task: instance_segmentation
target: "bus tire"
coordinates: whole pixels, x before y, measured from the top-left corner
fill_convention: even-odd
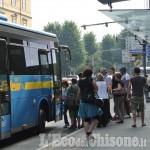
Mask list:
[[[40,108],[39,111],[38,124],[38,131],[39,133],[43,133],[45,131],[45,127],[46,115],[44,109]]]

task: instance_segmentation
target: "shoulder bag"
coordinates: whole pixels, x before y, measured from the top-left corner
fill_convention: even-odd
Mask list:
[[[122,87],[120,91],[115,91],[113,92],[113,96],[125,96],[126,95],[126,91],[124,87]]]
[[[95,105],[100,108],[103,106],[104,102],[101,98],[99,98],[98,94],[94,92],[94,88],[90,79],[88,80],[90,83],[90,87],[86,87],[84,90],[83,94],[82,95],[82,102],[85,103],[89,103]]]

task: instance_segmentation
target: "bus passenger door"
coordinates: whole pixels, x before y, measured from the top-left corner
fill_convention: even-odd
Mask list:
[[[46,82],[50,84],[45,84],[48,86],[44,87],[44,89],[42,91],[42,95],[47,95],[48,103],[49,110],[48,121],[50,121],[54,120],[55,109],[54,106],[55,105],[53,99],[53,76],[52,69],[50,67],[49,63],[49,59],[48,55],[50,55],[50,53],[45,50],[40,49],[38,53],[39,53],[39,59],[40,69],[40,73],[42,76],[42,82]]]
[[[4,139],[10,137],[11,133],[11,124],[10,119],[11,121],[10,106],[10,94],[8,81],[8,77],[7,60],[7,50],[6,41],[1,39],[0,40],[0,139]]]
[[[62,119],[63,110],[62,107],[61,92],[61,71],[60,56],[59,50],[53,49],[52,48],[51,55],[51,60],[52,60],[51,64],[51,68],[53,68],[53,75],[54,89],[53,87],[54,91],[53,90],[54,94],[54,99],[55,109],[54,107],[55,111],[55,121],[58,121]]]

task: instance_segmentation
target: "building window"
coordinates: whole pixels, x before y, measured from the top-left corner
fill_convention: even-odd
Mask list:
[[[22,0],[22,10],[26,10],[26,0]]]
[[[22,24],[23,26],[27,26],[27,19],[22,18],[24,19],[22,19]]]
[[[0,0],[0,7],[3,7],[4,5],[3,0]]]
[[[12,23],[17,23],[17,17],[13,16],[12,19]]]
[[[17,23],[17,15],[18,14],[14,13],[11,15],[12,19],[12,23]]]
[[[11,4],[12,6],[16,6],[16,0],[11,0]]]

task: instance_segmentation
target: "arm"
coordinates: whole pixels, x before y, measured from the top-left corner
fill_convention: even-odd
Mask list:
[[[76,98],[76,102],[77,102],[80,96],[80,88],[78,86],[78,90]]]
[[[118,83],[118,87],[115,89],[112,90],[114,91],[119,91],[123,88],[122,87],[120,83]]]
[[[96,83],[97,82],[93,80],[92,82],[94,89],[95,93],[96,92],[98,91],[98,87]]]
[[[111,84],[107,84],[107,89],[109,94],[112,90],[112,85]]]
[[[129,81],[129,83],[127,91],[127,100],[128,100],[131,89],[131,81]]]

